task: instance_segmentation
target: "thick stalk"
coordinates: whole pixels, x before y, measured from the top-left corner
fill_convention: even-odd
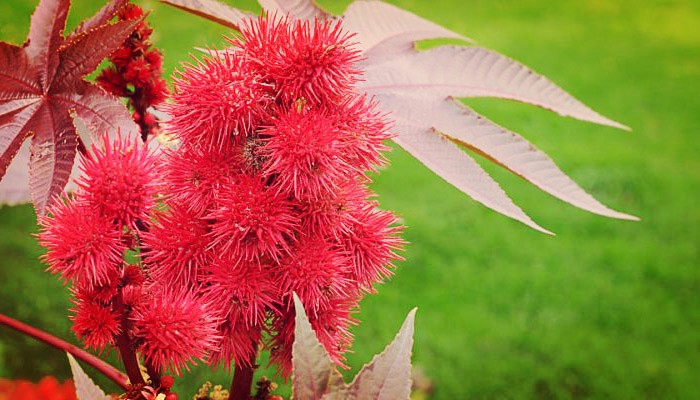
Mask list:
[[[234,373],[231,386],[229,393],[229,400],[251,400],[251,396],[254,373],[258,366],[255,364],[257,356],[257,352],[254,352],[250,359],[248,365],[234,365]]]
[[[119,289],[114,301],[114,310],[120,317],[120,333],[116,336],[115,341],[124,365],[125,370],[132,385],[140,384],[145,385],[145,381],[141,372],[133,342],[129,336],[130,326],[129,315],[123,302],[121,289]]]
[[[51,346],[62,350],[72,355],[77,359],[86,363],[111,380],[125,390],[128,388],[127,380],[127,376],[117,369],[89,353],[67,342],[39,329],[13,319],[3,314],[0,314],[0,325],[6,326],[26,335],[34,338]]]

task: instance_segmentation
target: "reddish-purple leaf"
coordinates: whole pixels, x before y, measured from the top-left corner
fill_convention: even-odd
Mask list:
[[[105,133],[120,131],[125,134],[132,132],[137,132],[138,128],[131,118],[127,109],[113,96],[104,92],[99,88],[93,85],[89,85],[85,84],[84,88],[72,93],[63,93],[55,98],[56,102],[62,103],[64,107],[70,110],[74,110],[77,115],[85,124],[88,128],[88,131],[99,136]]]
[[[68,0],[41,0],[32,18],[28,44],[23,48],[4,43],[0,44],[0,88],[0,180],[4,176],[11,161],[26,138],[31,137],[29,168],[29,184],[32,201],[38,214],[42,214],[50,201],[63,190],[73,167],[77,147],[80,140],[71,119],[71,113],[76,113],[98,136],[118,128],[125,134],[136,133],[138,129],[123,105],[102,93],[97,87],[84,81],[82,77],[93,70],[101,60],[119,46],[133,30],[138,20],[128,21],[92,28],[88,31],[74,36],[70,42],[64,41],[62,35],[69,4]],[[8,187],[17,187],[12,182]]]
[[[26,138],[26,136],[14,134],[18,131],[26,131],[33,116],[41,107],[41,104],[37,103],[23,109],[15,114],[7,114],[0,116],[0,176],[3,176],[13,158]]]
[[[108,23],[115,17],[118,11],[130,1],[128,0],[112,0],[106,4],[92,17],[80,23],[76,29],[70,34],[69,34],[67,39],[69,40],[81,33],[90,31],[92,29],[99,27]]]
[[[18,99],[24,99],[41,91],[35,78],[31,76],[33,70],[30,64],[24,48],[18,47],[4,42],[0,42],[0,114],[13,111],[3,109],[1,105],[6,101]]]
[[[31,19],[28,41],[25,48],[30,61],[35,68],[39,76],[40,87],[45,90],[48,87],[59,64],[58,50],[64,41],[62,34],[65,27],[68,12],[70,5],[70,0],[42,0],[39,3]]]
[[[43,210],[55,196],[61,192],[66,185],[72,169],[78,145],[78,139],[71,118],[67,113],[52,109],[51,105],[45,105],[34,115],[31,122],[30,131],[35,133],[31,140],[30,152],[31,152],[29,167],[30,175],[29,185],[32,202],[37,210]]]
[[[95,70],[101,61],[108,56],[120,45],[126,40],[142,18],[132,19],[133,20],[120,21],[111,25],[104,25],[93,29],[86,33],[78,35],[72,40],[67,42],[60,52],[61,62],[57,70],[55,80],[60,85],[55,85],[57,92],[66,89],[70,91],[75,82]]]

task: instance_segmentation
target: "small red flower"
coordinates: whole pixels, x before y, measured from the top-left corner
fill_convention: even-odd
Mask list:
[[[217,344],[217,350],[212,353],[210,359],[210,365],[214,367],[223,364],[226,369],[230,368],[232,362],[239,366],[244,366],[251,367],[251,359],[258,353],[258,345],[262,337],[262,326],[256,326],[248,327],[241,319],[232,314],[220,329],[221,335],[220,341]]]
[[[390,276],[394,267],[391,262],[402,259],[395,253],[402,249],[405,242],[399,236],[403,228],[397,224],[396,218],[392,213],[378,209],[374,202],[367,202],[359,208],[352,210],[353,217],[349,229],[342,233],[339,241],[340,245],[347,253],[352,262],[352,279],[366,290],[371,291],[373,283],[378,283]]]
[[[163,190],[173,201],[197,212],[204,212],[212,205],[223,185],[230,181],[232,177],[240,173],[241,169],[236,154],[232,151],[227,150],[221,151],[201,146],[189,145],[184,145],[177,150],[166,153],[164,170],[164,175],[162,179]]]
[[[358,78],[359,71],[353,64],[360,60],[359,51],[353,49],[350,40],[352,35],[342,31],[340,22],[316,20],[312,22],[306,21],[297,21],[290,23],[286,20],[279,20],[262,17],[254,23],[244,26],[241,33],[243,37],[240,47],[248,54],[254,62],[258,61],[258,68],[275,83],[276,89],[283,99],[290,101],[305,99],[315,104],[320,104],[334,101],[351,91]],[[277,44],[279,51],[264,50],[266,43],[268,48]]]
[[[338,297],[354,296],[353,282],[349,280],[349,267],[348,260],[343,251],[336,248],[329,242],[318,236],[304,236],[298,239],[289,256],[282,260],[276,271],[279,275],[279,286],[283,295],[290,296],[292,292],[296,292],[306,307],[307,314],[311,317],[315,317],[320,310],[326,309],[331,306],[331,300]]]

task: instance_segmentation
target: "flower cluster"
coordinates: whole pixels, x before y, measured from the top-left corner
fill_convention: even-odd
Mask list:
[[[384,163],[385,140],[389,137],[386,123],[370,99],[357,93],[354,86],[360,75],[353,64],[360,58],[338,22],[300,22],[264,17],[247,23],[239,38],[231,39],[232,48],[185,67],[177,80],[172,104],[166,106],[171,118],[166,127],[179,144],[156,158],[143,144],[120,137],[97,148],[81,164],[84,175],[75,194],[56,204],[43,219],[39,240],[46,249],[47,268],[73,284],[74,303],[73,329],[88,347],[101,350],[111,345],[138,350],[150,367],[178,373],[197,359],[208,359],[212,365],[253,365],[262,339],[271,348],[271,359],[285,375],[290,372],[294,326],[293,293],[298,294],[324,347],[339,365],[351,341],[350,327],[360,298],[390,275],[402,242],[395,215],[379,209],[366,175]]]
[[[139,140],[119,136],[113,140],[105,137],[103,147],[93,146],[91,153],[80,161],[83,175],[77,183],[79,188],[74,194],[54,203],[47,216],[40,218],[42,229],[38,235],[39,241],[47,250],[44,258],[49,270],[72,284],[73,302],[73,330],[87,347],[100,350],[121,344],[136,344],[149,363],[160,369],[170,365],[176,373],[193,357],[204,357],[215,348],[217,322],[214,316],[205,311],[209,308],[194,293],[167,291],[153,285],[141,263],[129,263],[130,259],[139,254],[141,237],[155,211],[157,190],[156,179],[159,169],[159,159]]]
[[[149,39],[153,30],[148,25],[146,21],[141,21],[131,35],[109,58],[113,65],[103,70],[97,78],[98,84],[106,91],[117,96],[129,98],[129,105],[134,111],[133,118],[139,124],[144,139],[158,127],[158,121],[152,113],[148,112],[148,108],[163,103],[168,93],[165,81],[162,77],[162,54],[156,49],[151,49],[152,44]],[[139,6],[128,3],[118,11],[118,20],[128,20],[142,17],[145,13]]]
[[[290,371],[294,323],[292,292],[298,293],[322,342],[336,362],[341,363],[352,338],[349,331],[359,299],[390,274],[402,243],[395,215],[377,208],[366,174],[386,161],[382,155],[388,135],[387,124],[370,99],[357,93],[354,86],[360,75],[355,66],[360,54],[352,48],[351,36],[342,31],[340,23],[323,21],[303,22],[261,18],[246,23],[239,38],[229,39],[233,46],[186,67],[175,82],[174,101],[167,110],[172,117],[165,129],[180,141],[180,147],[167,153],[161,191],[168,194],[168,210],[160,214],[143,241],[147,250],[144,259],[151,277],[170,287],[195,289],[212,306],[221,322],[218,328],[221,339],[210,360],[214,364],[250,364],[254,359],[260,339],[269,336],[272,359],[285,374]]]

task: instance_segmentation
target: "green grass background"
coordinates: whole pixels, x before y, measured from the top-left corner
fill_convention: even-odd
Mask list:
[[[383,207],[397,211],[405,221],[409,247],[395,277],[362,303],[348,378],[391,340],[408,310],[418,305],[413,362],[434,382],[433,399],[568,398],[700,399],[700,259],[699,254],[700,130],[700,3],[691,1],[573,0],[560,1],[530,0],[393,0],[396,4],[476,40],[478,44],[511,56],[547,76],[598,111],[634,128],[630,133],[566,119],[532,107],[504,101],[485,99],[467,102],[493,120],[522,134],[551,155],[574,179],[608,205],[641,216],[641,223],[611,220],[588,214],[559,202],[496,167],[483,163],[528,213],[559,236],[547,237],[486,209],[449,186],[398,148],[391,153],[391,166],[374,179]],[[74,341],[67,318],[67,290],[36,261],[41,251],[29,234],[36,231],[33,211],[27,207],[0,208],[0,311]],[[151,9],[156,45],[164,50],[168,74],[197,47],[221,45],[224,28],[153,2],[138,2]],[[37,379],[44,374],[69,375],[64,355],[0,327],[0,377]],[[25,36],[35,0],[5,0],[0,3],[0,39],[20,42]],[[226,372],[197,368],[178,385],[182,398],[187,398],[206,379],[228,385]],[[69,23],[70,28],[100,6],[88,0],[75,0]],[[338,13],[347,2],[328,0],[320,2]],[[228,1],[243,8],[256,9],[251,1]]]

